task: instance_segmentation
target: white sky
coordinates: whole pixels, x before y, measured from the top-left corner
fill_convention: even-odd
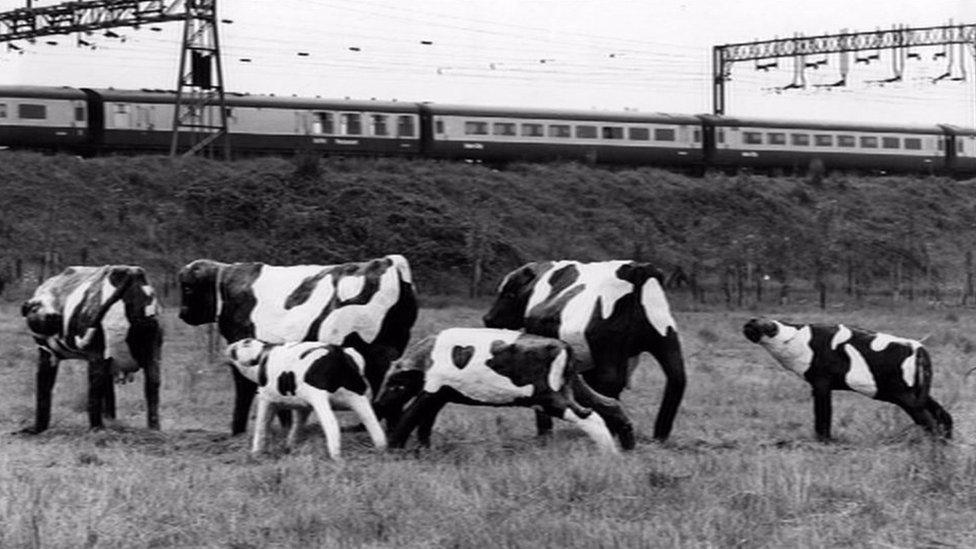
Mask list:
[[[810,35],[893,27],[976,23],[976,0],[739,0],[309,0],[221,0],[221,34],[227,90],[285,95],[390,99],[526,107],[546,107],[698,113],[711,112],[711,52],[714,45],[791,36],[797,32]],[[931,83],[931,79],[947,71],[947,59],[933,59],[943,48],[913,49],[922,59],[908,61],[903,82],[881,86],[872,82],[892,75],[890,52],[868,66],[851,62],[847,88],[773,91],[793,80],[792,60],[780,59],[778,69],[760,73],[751,61],[735,64],[727,89],[728,115],[887,122],[946,122],[970,126],[976,121],[976,74],[972,48],[956,50],[953,76],[961,76],[964,58],[966,81]],[[0,52],[0,84],[70,85],[78,87],[175,88],[181,24],[169,22],[161,31],[116,29],[126,40],[98,35],[87,37],[98,49],[76,47],[74,37],[57,36],[18,44],[25,53]],[[839,81],[839,57],[831,55],[826,66],[805,72],[808,85]],[[0,10],[23,7],[23,0],[0,0]],[[35,7],[60,3],[35,0]]]

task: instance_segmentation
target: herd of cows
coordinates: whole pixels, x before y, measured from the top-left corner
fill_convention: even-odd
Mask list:
[[[332,406],[349,408],[358,415],[376,448],[402,447],[415,429],[419,443],[427,446],[438,412],[448,403],[533,407],[540,434],[552,429],[552,416],[574,423],[606,453],[635,447],[634,427],[618,400],[643,352],[652,355],[661,366],[667,379],[654,430],[655,440],[668,438],[685,389],[686,375],[679,334],[663,290],[661,273],[650,265],[629,261],[549,261],[528,263],[505,276],[482,328],[451,327],[407,347],[419,309],[409,263],[403,256],[391,255],[367,261],[334,265],[273,266],[260,263],[224,263],[203,259],[187,264],[178,274],[181,294],[180,319],[193,326],[215,323],[228,344],[225,353],[236,386],[231,433],[245,433],[253,399],[258,396],[252,452],[265,450],[268,428],[274,417],[290,427],[287,440],[291,446],[312,411],[323,428],[330,457],[340,458],[340,431]],[[36,435],[50,426],[52,392],[61,359],[87,360],[89,426],[100,429],[104,417],[115,418],[114,381],[143,370],[148,427],[158,430],[161,346],[163,342],[157,297],[142,268],[131,266],[71,267],[43,282],[21,309],[38,348],[35,422],[21,432]],[[830,439],[831,391],[850,390],[900,406],[917,423],[936,436],[952,437],[952,418],[929,394],[932,370],[928,353],[918,341],[836,325],[793,324],[759,317],[742,327],[745,338],[764,347],[782,366],[804,378],[813,388],[816,436]]]

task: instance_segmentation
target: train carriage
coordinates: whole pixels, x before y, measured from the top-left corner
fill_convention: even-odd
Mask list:
[[[66,87],[19,86],[0,86],[0,147],[26,147],[53,150],[80,151],[89,144],[86,99],[85,94],[78,89]]]
[[[416,104],[372,101],[332,100],[234,94],[226,94],[226,104],[231,148],[237,153],[289,153],[308,150],[329,154],[415,154],[419,151],[420,127],[419,113]],[[90,90],[98,107],[93,109],[102,130],[99,141],[107,150],[162,151],[170,149],[175,93],[162,91]],[[181,149],[189,144],[191,136],[187,135]],[[215,123],[201,118],[194,123]]]
[[[568,159],[604,163],[635,164],[656,164],[664,166],[689,166],[702,162],[700,122],[695,116],[663,114],[644,114],[635,112],[609,113],[598,111],[576,111],[433,105],[425,105],[425,112],[431,122],[427,153],[436,157],[491,161]]]
[[[939,125],[945,131],[946,139],[946,162],[949,170],[955,173],[976,174],[976,130],[969,128],[963,128],[951,125]]]
[[[722,167],[752,167],[806,170],[816,158],[828,169],[882,171],[905,171],[923,173],[943,170],[946,166],[946,139],[943,129],[936,125],[890,125],[778,120],[702,115],[706,136],[706,160],[710,165]]]

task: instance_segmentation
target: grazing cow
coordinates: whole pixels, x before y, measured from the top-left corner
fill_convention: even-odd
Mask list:
[[[405,402],[416,396],[392,432],[391,447],[402,447],[414,428],[418,426],[418,439],[422,445],[429,446],[430,433],[438,412],[448,402],[478,405],[534,407],[543,413],[575,423],[605,451],[616,451],[607,423],[615,426],[625,446],[633,447],[632,428],[618,402],[600,395],[587,386],[577,372],[571,348],[562,341],[517,331],[481,328],[451,328],[423,340],[410,348],[404,357],[394,363],[376,399],[377,408],[385,411],[388,418],[396,417]],[[578,404],[577,399],[601,412],[597,413]]]
[[[375,446],[380,449],[386,448],[386,436],[373,411],[369,396],[370,390],[364,375],[365,360],[354,349],[316,342],[269,344],[255,339],[247,338],[228,345],[226,354],[235,370],[258,386],[257,392],[258,402],[252,449],[255,454],[265,450],[271,406],[292,408],[292,421],[287,441],[289,448],[295,444],[299,431],[311,409],[315,411],[324,432],[330,457],[338,460],[340,456],[340,428],[329,401],[352,409],[364,424]]]
[[[831,390],[855,391],[875,399],[896,404],[907,412],[915,422],[929,431],[951,438],[952,418],[929,394],[932,373],[929,354],[919,341],[837,325],[794,324],[768,319],[750,319],[742,329],[747,339],[762,346],[785,368],[804,378],[812,386],[816,434],[822,442],[830,439],[831,417]]]
[[[653,435],[661,441],[668,437],[684,391],[686,380],[680,341],[662,286],[663,274],[651,265],[629,261],[611,261],[588,263],[573,261],[531,262],[509,273],[501,282],[496,300],[483,322],[486,326],[495,328],[522,329],[530,333],[557,338],[569,343],[581,363],[582,376],[592,388],[604,395],[617,399],[627,384],[641,353],[648,352],[659,362],[666,376],[666,384]],[[538,417],[540,433],[551,427],[551,419]]]
[[[149,428],[159,429],[158,409],[160,378],[159,364],[162,341],[162,330],[158,321],[158,304],[154,290],[149,284],[142,268],[129,266],[105,266],[101,267],[70,267],[43,282],[22,306],[22,313],[40,351],[36,379],[36,413],[34,426],[21,431],[32,435],[47,430],[50,420],[51,396],[60,360],[81,359],[89,362],[88,410],[90,427],[94,429],[103,427],[103,415],[112,418],[116,416],[113,379],[128,380],[136,370],[142,369],[145,377],[144,388]]]
[[[333,265],[272,266],[261,263],[241,263],[229,264],[203,259],[188,264],[180,271],[181,297],[180,319],[191,325],[217,322],[221,334],[230,344],[246,337],[273,343],[307,341],[316,341],[352,347],[364,357],[366,378],[375,394],[392,360],[400,356],[408,343],[410,331],[417,316],[417,304],[408,261],[398,254],[364,262]],[[256,389],[255,384],[233,369],[236,393],[231,433],[238,434],[246,430],[247,417]]]

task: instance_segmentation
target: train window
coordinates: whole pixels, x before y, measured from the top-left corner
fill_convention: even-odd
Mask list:
[[[922,140],[919,138],[904,138],[904,148],[910,150],[922,150]]]
[[[340,133],[344,135],[362,135],[362,124],[361,115],[358,113],[342,113],[340,116]]]
[[[654,141],[675,141],[675,130],[668,128],[659,128],[654,130]]]
[[[374,115],[371,116],[372,122],[372,131],[374,136],[385,136],[389,135],[388,126],[388,115]]]
[[[602,136],[605,139],[623,139],[624,135],[624,127],[613,127],[605,126],[601,128]]]
[[[878,148],[878,138],[874,136],[862,136],[860,139],[860,146],[863,148]]]
[[[746,131],[748,132],[743,132],[743,140],[745,144],[762,144],[762,132],[750,132]]]
[[[578,138],[597,138],[597,128],[594,126],[583,125],[579,125],[575,127],[575,136]]]
[[[959,153],[964,153],[964,143],[961,139],[957,139],[956,142],[956,146],[958,154]]]
[[[6,118],[7,116],[7,104],[5,103],[0,103],[0,118]]]
[[[442,134],[444,133],[444,124],[443,120],[439,119],[435,120],[435,133]]]
[[[693,140],[696,144],[701,142],[701,130],[696,128],[693,132]]]
[[[528,123],[523,123],[521,126],[521,136],[538,137],[544,137],[544,128],[542,124]]]
[[[20,104],[18,107],[18,117],[22,119],[46,119],[46,106],[38,104]]]
[[[493,123],[493,135],[512,136],[516,135],[516,123]]]
[[[313,133],[320,134],[334,134],[334,117],[332,113],[326,112],[318,112],[314,114],[313,129]]]
[[[809,146],[810,142],[810,136],[807,134],[797,134],[793,133],[795,134],[791,134],[791,141],[792,145],[799,146]]]
[[[833,136],[828,134],[816,134],[814,137],[814,142],[816,146],[824,147],[828,147],[833,146]]]
[[[549,125],[549,137],[563,138],[567,138],[571,137],[571,130],[569,125]]]
[[[398,137],[415,137],[415,120],[413,116],[409,115],[399,115],[397,118],[397,133]],[[443,134],[443,122],[438,119],[439,127],[439,132]]]
[[[766,134],[768,144],[775,145],[786,145],[786,134],[781,132],[771,132]]]
[[[837,145],[840,147],[846,147],[848,148],[856,146],[856,140],[854,136],[850,135],[837,135]]]
[[[718,133],[717,142],[721,144],[725,144],[725,134],[724,130],[720,129],[719,128]]]
[[[937,147],[938,151],[943,151],[944,149],[944,143],[942,139],[937,139]]]
[[[882,137],[882,147],[886,149],[895,149],[900,148],[900,138],[896,137]]]
[[[465,121],[465,135],[488,135],[488,125],[486,122],[472,121]]]
[[[75,121],[81,122],[85,120],[85,108],[82,106],[76,106],[74,110],[75,116]],[[5,117],[5,111],[4,114]]]
[[[634,140],[647,141],[650,139],[650,131],[648,128],[634,127],[628,129],[628,136],[630,140]]]

